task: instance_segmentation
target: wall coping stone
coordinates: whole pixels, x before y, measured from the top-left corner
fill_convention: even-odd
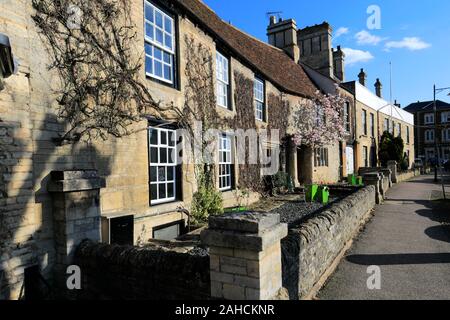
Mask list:
[[[236,213],[219,216],[211,216],[209,219],[209,227],[213,229],[251,233],[261,234],[265,231],[280,223],[280,216],[276,214],[263,213],[255,212],[248,212],[246,213]]]
[[[71,170],[69,171],[54,171],[50,173],[51,179],[48,184],[47,188],[49,192],[54,193],[62,192],[62,193],[82,191],[95,190],[101,189],[106,187],[106,180],[98,176],[97,170]]]
[[[288,228],[287,224],[279,224],[268,230],[267,230],[258,234],[254,233],[247,233],[223,230],[210,229],[204,230],[201,234],[201,240],[205,245],[210,246],[228,248],[239,249],[251,251],[256,251],[260,252],[263,251],[275,243],[279,241],[288,235]]]

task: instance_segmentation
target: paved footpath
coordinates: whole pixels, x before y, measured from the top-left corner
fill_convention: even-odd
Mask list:
[[[387,199],[382,205],[376,207],[374,217],[367,225],[326,285],[318,294],[318,299],[325,300],[376,300],[423,299],[427,300],[436,299],[450,300],[450,205],[430,200],[431,194],[435,191],[441,190],[438,185],[433,184],[431,176],[423,176],[410,181],[396,185],[388,192]],[[368,290],[367,281],[371,274],[367,273],[368,266],[380,266],[381,272],[381,290]]]

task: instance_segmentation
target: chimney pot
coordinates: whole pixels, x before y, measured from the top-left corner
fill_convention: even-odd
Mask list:
[[[375,85],[376,95],[381,98],[382,98],[382,84],[379,78],[377,78]]]
[[[361,70],[358,76],[359,80],[359,83],[364,86],[366,86],[366,82],[367,76],[363,68],[361,68]]]
[[[276,24],[276,16],[270,16],[270,25],[272,25]]]

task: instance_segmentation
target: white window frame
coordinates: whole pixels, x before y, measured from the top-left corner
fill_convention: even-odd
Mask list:
[[[426,125],[430,124],[434,124],[435,123],[434,114],[432,113],[428,113],[424,115],[424,124]]]
[[[369,148],[367,146],[363,146],[363,159],[364,165],[365,167],[369,167]]]
[[[145,63],[146,75],[150,77],[172,85],[174,84],[175,72],[175,22],[174,18],[157,7],[148,0],[144,0],[144,27],[145,49]],[[155,71],[156,62],[161,63],[162,72],[162,76],[158,76]],[[162,17],[162,28],[156,24],[156,16],[158,12]],[[153,22],[147,19],[147,10],[149,7],[153,13]],[[164,77],[165,73],[165,67],[169,67],[170,73],[170,80]],[[162,34],[162,43],[156,40],[156,34],[159,30]],[[152,72],[147,72],[147,66],[148,60],[151,60],[152,66]],[[147,27],[152,28],[153,32],[152,33],[153,39],[147,35]],[[161,52],[161,59],[155,57],[155,49],[160,50]],[[171,37],[171,47],[167,46],[166,41],[167,36]],[[170,28],[169,32],[165,22],[169,20]],[[164,58],[169,55],[169,62]]]
[[[406,143],[409,144],[410,144],[410,127],[408,126],[406,126]]]
[[[366,110],[362,110],[362,123],[363,131],[363,135],[367,136],[368,134],[367,117],[367,112]]]
[[[435,131],[432,129],[428,129],[430,130],[425,130],[425,142],[430,143],[434,142],[435,140]]]
[[[370,122],[370,135],[372,138],[375,137],[375,115],[372,113],[369,114]]]
[[[344,123],[346,133],[351,131],[350,112],[350,104],[349,102],[345,102],[344,107]]]
[[[402,127],[401,123],[397,123],[397,137],[402,137]]]
[[[318,168],[321,167],[328,167],[329,165],[329,159],[328,148],[320,147],[319,147],[315,149],[314,154],[314,166]]]
[[[222,107],[228,109],[230,104],[229,97],[229,59],[217,51],[216,54],[216,71],[217,89],[216,93],[217,97],[217,104]],[[221,100],[224,100],[223,104]]]
[[[177,172],[177,136],[175,130],[166,129],[155,127],[149,127],[149,159],[150,181],[150,190],[151,205],[154,205],[176,201],[177,196],[177,183],[179,183],[176,176]],[[161,185],[165,185],[165,190],[166,196],[159,198],[159,189]],[[165,173],[165,180],[159,181],[159,170],[164,167]],[[157,185],[157,199],[152,199],[152,186]],[[152,131],[157,131],[157,144],[152,144]],[[161,149],[166,150],[166,162],[161,162]],[[173,196],[168,198],[168,188],[171,183],[173,186]],[[152,148],[157,150],[157,162],[152,157]],[[156,168],[156,180],[152,182],[152,168]],[[173,179],[168,180],[169,169],[172,171]],[[166,143],[162,143],[161,137],[166,134]],[[170,132],[173,137],[172,143],[170,143],[169,136]],[[172,152],[172,162],[169,161],[170,152]]]
[[[444,147],[442,151],[442,159],[445,160],[450,160],[450,148],[448,147]]]
[[[390,132],[390,123],[389,119],[384,119],[384,123],[383,125],[384,131],[382,132]]]
[[[441,115],[441,119],[442,123],[449,123],[450,121],[450,111],[445,111],[447,112],[442,112]]]
[[[450,142],[450,128],[446,128],[442,129],[442,141],[445,142]]]
[[[233,154],[232,141],[233,141],[232,137],[228,135],[219,135],[219,144],[218,148],[219,152],[219,191],[227,191],[232,190],[233,180],[234,173],[232,172],[233,168],[233,158],[232,160]]]
[[[254,88],[255,110],[255,118],[260,121],[264,122],[265,118],[265,86],[264,81],[258,78],[255,78],[254,83]]]

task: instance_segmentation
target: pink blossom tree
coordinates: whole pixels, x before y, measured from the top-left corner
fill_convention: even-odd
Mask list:
[[[344,124],[344,120],[342,116],[344,105],[347,100],[337,93],[335,94],[321,94],[318,90],[315,95],[314,99],[308,100],[300,104],[294,114],[294,122],[295,132],[293,136],[293,141],[298,147],[303,146],[314,148],[332,144],[344,140],[348,133],[345,128]]]

